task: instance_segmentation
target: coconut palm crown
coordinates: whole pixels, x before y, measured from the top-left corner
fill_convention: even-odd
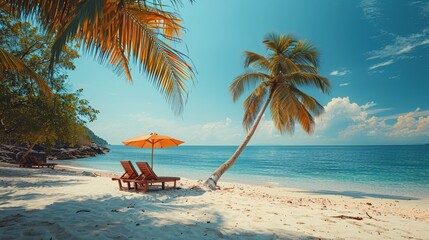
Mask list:
[[[253,67],[254,71],[247,72],[235,78],[229,89],[232,94],[233,100],[237,101],[246,88],[250,88],[255,87],[253,91],[245,100],[243,104],[245,111],[243,122],[244,127],[249,130],[267,97],[271,99],[270,109],[273,122],[281,134],[286,132],[293,133],[296,120],[307,133],[312,133],[314,129],[314,119],[312,115],[318,116],[324,111],[323,106],[318,103],[316,99],[308,95],[299,89],[300,86],[314,86],[319,89],[324,93],[328,93],[330,86],[329,80],[323,77],[318,74],[318,52],[312,44],[302,40],[297,40],[292,36],[269,34],[263,42],[266,46],[269,52],[267,57],[262,56],[253,52],[245,51],[245,67]]]
[[[319,116],[324,110],[323,106],[315,99],[298,88],[304,86],[313,86],[319,89],[324,93],[328,93],[330,88],[330,83],[328,79],[323,77],[318,74],[318,53],[313,45],[305,41],[296,39],[290,35],[280,35],[272,33],[268,35],[263,42],[267,49],[268,53],[266,57],[250,51],[245,51],[245,67],[251,67],[252,71],[247,72],[238,76],[229,87],[233,100],[237,101],[245,90],[253,89],[249,96],[244,100],[243,105],[245,111],[243,121],[243,126],[249,131],[242,144],[238,147],[234,154],[223,164],[206,180],[205,185],[212,189],[216,188],[217,182],[224,172],[230,168],[235,162],[253,135],[267,107],[270,106],[270,111],[274,125],[278,129],[281,134],[288,132],[293,133],[297,121],[308,134],[313,133],[315,124],[313,116]]]
[[[49,34],[55,34],[56,39],[52,48],[51,67],[51,73],[54,66],[55,60],[59,58],[65,45],[71,41],[81,44],[86,53],[91,55],[102,64],[112,68],[118,75],[132,81],[130,63],[136,64],[141,73],[145,73],[148,78],[167,100],[175,113],[181,113],[187,93],[186,85],[194,78],[193,68],[187,63],[187,56],[170,46],[168,42],[180,42],[182,28],[180,19],[176,14],[163,10],[167,7],[158,0],[64,0],[59,1],[45,0],[0,0],[0,9],[16,16],[30,17],[39,21],[43,29]],[[169,0],[175,5],[182,2],[179,0]],[[14,61],[15,66],[20,62]]]

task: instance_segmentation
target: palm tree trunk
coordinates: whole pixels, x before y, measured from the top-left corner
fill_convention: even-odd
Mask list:
[[[247,145],[251,138],[255,132],[262,117],[272,98],[272,95],[273,91],[271,91],[269,96],[262,108],[258,114],[253,124],[253,125],[245,138],[243,142],[229,159],[213,172],[211,176],[204,182],[204,186],[205,186],[213,190],[215,190],[217,185],[217,183],[220,178],[236,161],[241,153]]]

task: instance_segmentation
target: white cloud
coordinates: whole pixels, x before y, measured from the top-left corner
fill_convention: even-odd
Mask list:
[[[100,136],[106,139],[110,144],[121,144],[122,140],[143,134],[154,132],[161,134],[168,135],[185,141],[186,144],[193,145],[237,145],[242,142],[246,133],[241,124],[241,121],[235,121],[229,117],[212,121],[188,124],[179,119],[168,119],[144,113],[136,113],[128,115],[128,119],[123,120],[126,124],[111,120],[110,122],[101,120],[91,124],[91,128]],[[275,130],[271,120],[262,119],[253,139],[251,143],[258,144],[263,144],[270,140],[272,144],[279,135]]]
[[[425,136],[429,136],[429,114],[425,117],[423,116],[416,118],[416,113],[418,113],[419,109],[415,109],[417,110],[414,112],[410,112],[400,116],[397,118],[397,122],[393,125],[393,131],[388,134],[388,136],[417,136],[421,135]]]
[[[373,70],[377,68],[389,65],[394,63],[394,61],[393,60],[390,60],[376,64],[373,65],[369,67],[369,70]]]
[[[355,103],[351,103],[348,97],[342,98],[333,98],[325,107],[325,113],[320,117],[316,119],[316,131],[322,132],[329,135],[337,133],[334,129],[339,128],[345,128],[351,124],[356,120],[354,119],[362,118],[361,114],[362,110],[361,106]],[[333,129],[335,131],[329,131]]]
[[[379,59],[398,56],[408,53],[414,50],[415,48],[429,44],[429,28],[425,28],[419,33],[415,33],[405,37],[401,36],[395,36],[392,43],[385,46],[381,49],[369,52],[369,56],[367,60],[375,59]]]
[[[374,70],[369,72],[371,74],[380,74],[386,72],[383,70]]]
[[[413,46],[409,45],[406,46],[398,51],[397,55],[398,53],[398,55],[401,54],[410,52],[413,48]]]
[[[419,14],[423,17],[425,17],[429,15],[429,2],[423,1],[413,1],[415,2],[411,2],[411,5],[417,6],[420,10],[420,13]]]
[[[366,110],[368,114],[372,115],[387,111],[392,110],[394,109],[392,108],[379,108],[377,109],[370,109]]]
[[[338,85],[341,87],[349,86],[351,84],[347,83],[342,83]]]
[[[352,72],[348,70],[335,70],[333,71],[328,75],[335,76],[343,76]]]
[[[161,131],[160,133],[173,136],[179,139],[185,140],[186,144],[199,145],[226,144],[224,145],[238,144],[242,137],[243,130],[240,125],[234,124],[231,118],[227,117],[223,120],[220,120],[202,123],[192,124],[184,124],[180,121],[154,117],[144,113],[130,115],[131,122],[138,122],[138,124],[145,127],[145,132]]]
[[[224,120],[216,122],[211,122],[201,125],[201,129],[203,133],[207,133],[210,134],[220,129],[228,128],[231,124],[232,121],[231,118],[228,117],[223,121]]]
[[[377,108],[377,104],[371,101],[364,104],[360,104],[350,101],[349,97],[338,97],[332,99],[325,107],[325,113],[315,119],[316,125],[314,134],[310,136],[305,133],[297,123],[294,135],[280,135],[269,116],[263,117],[249,145],[267,145],[302,144],[306,145],[315,144],[383,144],[427,142],[429,135],[429,110],[421,110],[417,108],[415,111],[386,116],[377,116],[384,112],[391,111],[391,108]],[[186,123],[181,120],[169,119],[143,113],[131,114],[122,124],[116,119],[108,121],[103,119],[91,124],[90,128],[112,144],[119,144],[123,140],[138,135],[153,132],[168,135],[183,140],[190,145],[237,145],[242,142],[247,133],[241,125],[241,119],[234,119],[226,116],[213,121],[192,123]]]
[[[378,59],[385,62],[374,64],[368,68],[371,70],[391,64],[400,60],[413,59],[419,57],[417,53],[421,53],[420,49],[429,44],[429,29],[426,25],[419,31],[405,35],[399,35],[396,33],[392,33],[381,28],[380,24],[385,25],[386,21],[389,21],[393,18],[400,18],[398,15],[384,16],[384,8],[388,3],[376,0],[361,0],[360,5],[365,19],[376,28],[380,31],[381,35],[376,37],[381,37],[383,44],[380,48],[369,52],[366,60],[374,60]],[[425,1],[415,1],[410,3],[411,6],[415,6],[419,8],[419,11],[415,11],[425,18],[429,15],[429,2]],[[412,22],[413,19],[404,19],[402,20]],[[383,16],[384,21],[380,21]],[[377,72],[369,72],[372,73],[379,73]],[[404,9],[405,12],[408,9]]]
[[[426,2],[422,4],[421,7],[421,14],[424,16],[428,16],[429,14],[429,2]]]
[[[325,114],[320,117],[317,121],[317,135],[323,139],[335,139],[337,143],[374,143],[383,144],[395,142],[406,142],[410,140],[419,141],[429,137],[429,110],[421,111],[419,108],[412,112],[404,113],[382,117],[375,116],[375,114],[392,109],[389,108],[379,109],[372,109],[377,105],[373,102],[369,102],[365,104],[361,105],[351,102],[347,96],[342,98],[333,98],[325,107]],[[385,121],[390,120],[390,123]]]
[[[370,21],[371,21],[378,18],[382,15],[381,12],[381,8],[380,8],[377,0],[363,0],[360,2],[360,6],[362,9],[363,14],[364,18]]]
[[[411,116],[415,118],[424,117],[429,115],[429,110],[421,111],[420,108],[417,108],[415,111],[409,113],[413,113],[412,114]],[[405,113],[400,113],[402,114],[397,114],[388,116],[380,117],[380,119],[385,120],[390,120],[397,119],[401,116],[405,115]],[[407,112],[406,114],[408,114]]]

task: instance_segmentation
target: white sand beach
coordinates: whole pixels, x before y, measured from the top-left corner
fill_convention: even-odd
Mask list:
[[[181,180],[178,185],[180,189],[158,190],[141,193],[119,191],[116,183],[108,176],[85,176],[90,174],[57,170],[43,169],[23,169],[1,163],[0,172],[0,239],[197,239],[429,239],[429,199],[409,200],[383,199],[358,196],[323,195],[302,190],[263,186],[220,183],[221,189],[216,191],[204,191],[194,188],[199,182],[186,179]]]

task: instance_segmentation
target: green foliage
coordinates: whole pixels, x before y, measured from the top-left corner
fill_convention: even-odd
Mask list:
[[[50,146],[58,142],[70,144],[75,144],[83,139],[90,139],[84,127],[87,122],[95,121],[98,111],[90,106],[87,100],[81,98],[82,88],[73,93],[67,92],[67,71],[75,69],[73,62],[79,55],[75,47],[66,46],[59,59],[55,64],[55,70],[53,75],[49,75],[49,59],[51,54],[50,50],[54,40],[52,36],[44,35],[38,29],[29,23],[16,20],[5,14],[0,12],[0,49],[3,49],[19,58],[28,66],[45,79],[48,79],[48,84],[53,92],[53,96],[44,95],[39,86],[24,73],[11,70],[3,70],[0,88],[0,141],[8,143],[24,143],[31,147],[36,143]]]
[[[85,127],[86,131],[87,131],[90,138],[93,142],[99,145],[105,146],[108,145],[108,142],[105,140],[96,135],[94,132],[89,129],[90,128]]]

